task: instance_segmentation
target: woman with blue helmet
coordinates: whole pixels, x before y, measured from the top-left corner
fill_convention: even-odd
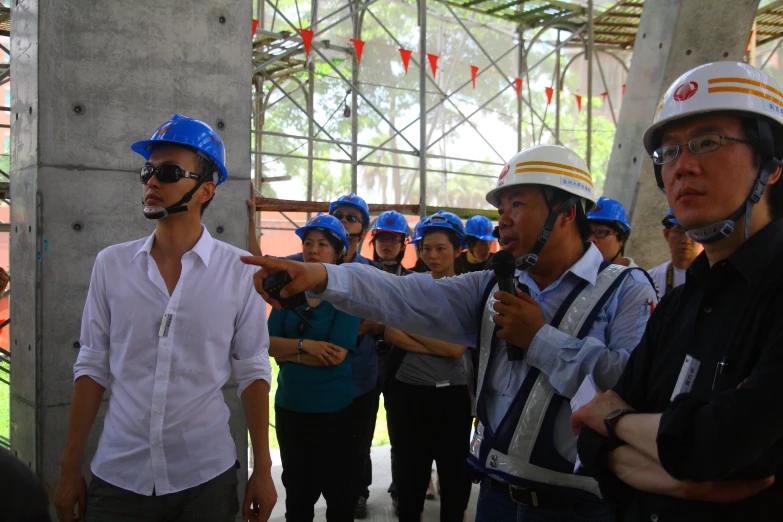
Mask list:
[[[475,215],[468,219],[465,225],[466,249],[457,261],[456,274],[485,270],[490,267],[491,251],[491,243],[497,240],[492,234],[494,227],[490,219],[482,215]]]
[[[269,317],[270,353],[281,367],[275,397],[276,427],[283,469],[282,479],[286,492],[286,520],[313,520],[314,504],[322,493],[327,501],[328,520],[353,520],[354,493],[349,485],[352,481],[352,467],[346,464],[354,459],[353,427],[350,417],[353,394],[351,366],[345,356],[356,349],[360,318],[336,311],[330,303],[308,297],[308,302],[297,309],[306,322],[290,311],[273,309]],[[338,264],[349,249],[349,241],[340,220],[328,215],[317,215],[295,232],[302,240],[304,262]]]
[[[406,351],[393,377],[389,379],[387,413],[395,431],[394,442],[397,461],[397,488],[400,522],[419,521],[430,479],[432,462],[436,461],[440,480],[441,504],[441,522],[462,521],[470,493],[470,482],[467,463],[468,447],[466,443],[470,435],[471,411],[465,366],[461,358],[467,347],[406,333],[386,326],[384,333],[385,340]],[[419,228],[421,235],[419,245],[424,262],[430,267],[432,278],[454,277],[454,263],[464,243],[464,229],[458,217],[444,210],[425,219]]]
[[[406,275],[409,271],[402,266],[401,262],[404,256],[409,234],[409,229],[407,221],[403,215],[395,211],[387,211],[380,214],[373,225],[371,232],[371,243],[374,249],[373,260],[380,264],[385,271],[398,275]]]
[[[596,245],[605,260],[618,265],[633,267],[637,266],[633,259],[624,257],[624,249],[631,232],[631,228],[627,212],[620,202],[606,197],[601,197],[597,200],[596,207],[587,215],[592,231],[590,241]]]

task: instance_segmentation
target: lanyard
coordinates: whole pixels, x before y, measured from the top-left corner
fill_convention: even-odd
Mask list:
[[[666,275],[666,291],[667,295],[673,288],[674,286],[674,269],[673,264],[674,263],[670,262],[667,268]]]

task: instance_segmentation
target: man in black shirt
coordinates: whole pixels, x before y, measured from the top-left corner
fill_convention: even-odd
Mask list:
[[[783,151],[783,96],[773,78],[743,63],[717,62],[695,68],[678,79],[665,94],[654,121],[644,136],[646,150],[652,155],[658,184],[665,191],[671,210],[693,240],[703,243],[705,250],[688,269],[685,283],[665,296],[647,324],[646,332],[614,390],[600,394],[572,416],[572,428],[580,433],[578,451],[587,472],[597,476],[604,498],[616,507],[618,521],[779,520],[783,512],[783,486],[775,482],[783,456],[783,322],[779,320],[783,297],[783,185],[780,180]]]

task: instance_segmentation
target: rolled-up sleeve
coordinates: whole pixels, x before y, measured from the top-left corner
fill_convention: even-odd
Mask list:
[[[476,342],[482,295],[492,276],[491,272],[475,272],[453,277],[434,279],[428,274],[412,274],[405,277],[398,277],[370,266],[353,263],[336,266],[327,264],[328,288],[319,296],[333,304],[337,309],[356,316],[373,320],[408,332],[462,345],[471,346]]]
[[[246,271],[242,283],[244,303],[236,322],[234,342],[230,360],[235,379],[238,383],[238,389],[237,393],[240,398],[245,389],[256,380],[265,380],[271,387],[271,368],[268,355],[269,343],[269,337],[266,318],[266,305],[264,300],[253,290],[252,271]]]
[[[88,376],[103,387],[108,388],[110,380],[109,354],[110,334],[111,325],[107,294],[103,251],[96,258],[93,268],[89,287],[82,318],[80,336],[80,349],[73,369],[74,375],[74,381],[83,376]]]
[[[632,351],[642,339],[651,310],[650,303],[657,303],[656,291],[645,275],[638,270],[633,270],[622,283],[614,295],[607,303],[601,313],[608,326],[604,341],[589,335],[582,339],[571,336],[549,325],[544,326],[535,336],[527,353],[528,363],[538,368],[549,377],[550,382],[559,394],[571,398],[587,375],[592,375],[597,386],[603,390],[611,389],[618,380],[623,371]]]

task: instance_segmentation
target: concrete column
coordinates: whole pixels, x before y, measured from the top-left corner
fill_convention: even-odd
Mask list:
[[[759,0],[736,0],[729,2],[711,2],[705,12],[705,2],[698,0],[658,0],[645,3],[634,47],[632,61],[612,152],[607,171],[604,195],[621,201],[631,213],[633,231],[626,250],[641,267],[650,268],[666,260],[670,255],[662,236],[660,221],[668,208],[665,197],[656,186],[651,162],[642,145],[642,134],[653,119],[658,102],[667,88],[679,75],[700,64],[718,60],[741,60],[744,54]]]
[[[157,126],[177,112],[206,121],[221,134],[227,148],[229,180],[219,187],[204,220],[214,237],[247,248],[247,217],[245,204],[250,176],[251,53],[252,4],[244,0],[204,0],[108,2],[95,0],[14,0],[12,18],[11,184],[12,198],[11,255],[14,277],[11,341],[13,363],[11,387],[11,443],[13,452],[40,474],[51,495],[56,488],[72,390],[72,370],[77,354],[81,317],[95,255],[108,245],[147,236],[155,224],[143,217],[138,170],[144,161],[128,148],[132,142],[149,137]],[[233,381],[223,390],[232,414],[231,425],[240,459],[246,470],[247,432]],[[86,449],[84,468],[86,475],[102,425],[107,395]]]

